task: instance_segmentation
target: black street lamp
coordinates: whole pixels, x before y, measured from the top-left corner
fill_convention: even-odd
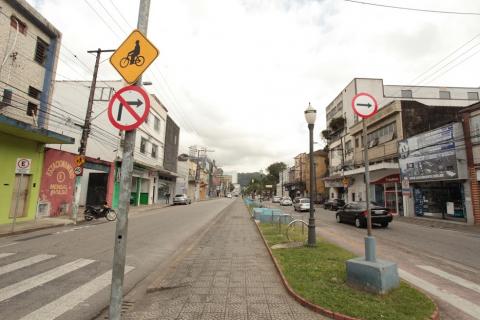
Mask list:
[[[310,164],[310,211],[309,209],[310,214],[308,226],[308,246],[316,246],[316,241],[314,209],[314,196],[312,191],[314,190],[314,174],[313,151],[313,131],[316,118],[316,111],[309,102],[308,108],[304,111],[306,121],[308,125],[309,133],[309,140],[310,158],[309,156]]]

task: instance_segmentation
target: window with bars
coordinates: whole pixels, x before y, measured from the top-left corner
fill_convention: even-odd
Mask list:
[[[41,91],[31,86],[29,86],[28,93],[29,96],[38,100],[40,99],[40,97]]]
[[[27,25],[15,16],[13,14],[10,18],[10,26],[16,29],[18,24],[18,29],[21,34],[26,35],[27,33]]]
[[[113,88],[109,87],[97,87],[95,88],[94,97],[94,101],[109,101],[111,98],[113,92]]]
[[[43,66],[45,63],[47,57],[48,49],[48,43],[41,39],[42,38],[37,37],[36,47],[35,51],[35,55],[34,60]]]

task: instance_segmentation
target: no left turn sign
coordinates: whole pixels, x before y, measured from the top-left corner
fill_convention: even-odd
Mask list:
[[[113,126],[121,130],[129,131],[137,128],[144,122],[147,117],[150,110],[150,101],[147,93],[140,87],[132,85],[123,88],[116,92],[109,102],[108,109],[108,117]]]
[[[364,118],[368,118],[372,116],[377,112],[378,108],[378,104],[375,98],[371,95],[363,92],[356,94],[352,100],[352,106],[353,110],[359,117]]]

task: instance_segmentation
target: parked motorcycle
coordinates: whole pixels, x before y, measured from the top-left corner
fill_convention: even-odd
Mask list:
[[[108,221],[112,221],[116,220],[117,216],[116,212],[105,203],[104,205],[100,207],[96,207],[90,206],[87,205],[85,210],[84,215],[86,221],[90,221],[94,219],[99,219],[105,217]]]

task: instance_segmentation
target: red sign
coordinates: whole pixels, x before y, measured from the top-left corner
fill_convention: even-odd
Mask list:
[[[113,126],[121,130],[129,131],[137,128],[144,122],[147,117],[150,110],[150,101],[147,93],[140,87],[132,85],[123,88],[116,92],[109,102],[108,109],[108,117]]]
[[[378,104],[375,98],[371,95],[363,92],[356,94],[352,100],[352,107],[354,112],[360,117],[365,119],[371,117],[377,112],[378,108]]]

